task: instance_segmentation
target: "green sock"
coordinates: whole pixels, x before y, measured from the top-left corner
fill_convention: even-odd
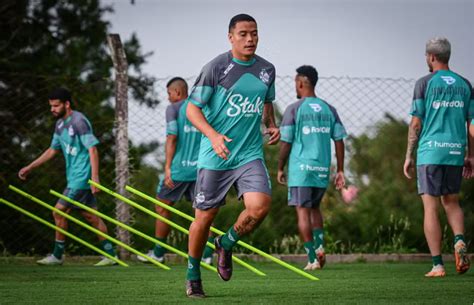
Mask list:
[[[188,265],[186,279],[189,280],[199,280],[201,277],[200,267],[200,263],[201,259],[199,258],[194,258],[189,255],[188,258]]]
[[[440,255],[436,255],[438,256],[432,256],[433,266],[440,265],[444,265],[442,258],[442,256]]]
[[[61,259],[64,252],[65,245],[65,241],[60,241],[56,240],[55,243],[54,247],[53,254],[57,259]]]
[[[227,232],[225,235],[223,235],[220,241],[222,246],[225,250],[231,250],[236,243],[238,242],[239,238],[238,234],[235,231],[233,225]]]
[[[206,246],[204,250],[203,257],[203,258],[207,258],[212,257],[214,250],[207,245]],[[212,245],[214,241],[214,237],[209,237],[208,240]]]
[[[321,228],[317,228],[313,229],[313,238],[315,245],[315,249],[319,249],[320,247],[324,247],[324,230]]]
[[[315,250],[313,241],[309,241],[304,243],[304,248],[308,256],[308,261],[313,264],[316,258]]]
[[[103,250],[108,254],[115,257],[116,255],[114,248],[111,242],[107,240],[104,240],[101,242]]]
[[[154,251],[154,255],[157,257],[163,257],[166,252],[166,249],[157,244],[156,244],[153,251]],[[162,238],[156,237],[158,238],[155,238],[164,243],[166,243],[166,238]]]
[[[463,234],[457,234],[459,235],[455,235],[454,238],[454,244],[455,244],[459,241],[461,240],[464,244],[465,243],[464,236]]]

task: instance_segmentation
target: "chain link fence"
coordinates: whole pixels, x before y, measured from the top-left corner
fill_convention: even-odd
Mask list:
[[[49,145],[53,132],[55,120],[49,112],[46,96],[50,89],[65,81],[45,76],[38,83],[38,91],[19,94],[13,91],[5,92],[11,96],[11,104],[3,105],[0,111],[1,127],[1,144],[0,195],[47,220],[53,222],[51,212],[37,207],[34,203],[7,190],[8,184],[13,184],[44,200],[53,205],[57,198],[49,194],[50,188],[60,191],[65,187],[64,163],[62,156],[34,171],[25,183],[16,178],[18,171],[42,153]],[[363,133],[370,134],[372,128],[388,114],[394,118],[407,121],[414,84],[413,79],[346,77],[321,77],[316,88],[317,95],[336,108],[349,134],[357,136]],[[156,79],[155,89],[161,102],[154,106],[139,104],[129,98],[128,134],[131,145],[129,154],[130,166],[130,184],[153,196],[155,192],[164,157],[165,127],[165,110],[168,104],[166,86],[169,77]],[[69,83],[69,87],[73,93],[81,92],[76,109],[84,113],[91,122],[95,133],[101,143],[99,147],[101,166],[100,171],[102,184],[114,190],[115,184],[114,101],[105,101],[95,95],[93,86],[84,87],[79,84]],[[0,204],[0,250],[5,255],[26,254],[44,254],[51,250],[54,239],[54,231]],[[293,76],[278,76],[276,80],[276,108],[281,115],[289,104],[296,101]],[[279,216],[285,203],[286,198],[278,196],[274,198],[274,210],[259,231],[274,227],[285,228],[289,235],[296,234],[296,222],[290,223]],[[154,219],[135,211],[132,226],[154,236]],[[242,205],[226,205],[221,211],[218,222],[221,226],[226,226],[237,217]],[[109,215],[114,215],[115,203],[112,197],[100,192],[98,196],[99,209]],[[182,249],[186,248],[186,236],[171,231],[169,243]],[[69,254],[91,254],[89,250],[73,242],[68,242],[66,250]],[[76,226],[70,225],[70,232],[93,243],[95,236]],[[274,235],[269,238],[275,252],[286,236]],[[35,101],[33,108],[24,108],[18,96],[26,96]],[[131,241],[137,248],[144,249],[153,246],[133,236]],[[176,207],[188,213],[192,213],[191,204],[181,201]],[[196,77],[184,77],[191,88]],[[153,210],[154,205],[135,199],[141,204]],[[178,224],[188,227],[190,223],[173,218]],[[109,83],[98,81],[96,86],[109,86]],[[259,244],[259,237],[252,239],[251,243]],[[109,231],[112,235],[115,229],[109,224]],[[37,75],[31,78],[33,82],[41,76]],[[270,163],[277,163],[275,159],[266,160]],[[22,87],[19,83],[16,90],[21,91]]]
[[[349,134],[358,135],[364,132],[369,132],[371,128],[388,114],[395,118],[408,121],[415,79],[394,78],[344,77],[332,77],[321,77],[318,82],[316,90],[318,96],[332,105],[336,108]],[[167,98],[166,84],[172,77],[156,79],[156,91],[161,102],[157,107],[151,109],[144,105],[130,104],[129,133],[131,141],[135,144],[142,144],[157,141],[162,144],[165,140],[165,110],[168,105]],[[293,76],[276,76],[276,98],[275,103],[277,111],[282,114],[288,105],[297,101]],[[147,162],[159,166],[164,155],[163,150],[163,145],[160,145],[158,153],[147,156]],[[189,88],[193,85],[196,77],[183,77],[188,83]]]

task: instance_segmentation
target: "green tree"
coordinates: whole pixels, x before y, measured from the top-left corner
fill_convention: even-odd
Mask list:
[[[0,40],[0,118],[2,122],[0,129],[0,196],[8,198],[34,211],[44,218],[51,219],[50,213],[39,208],[33,204],[5,190],[9,182],[53,203],[55,199],[47,193],[51,187],[60,191],[65,185],[63,160],[59,158],[34,172],[26,183],[20,182],[16,176],[18,170],[40,154],[49,145],[54,126],[54,118],[50,115],[47,99],[48,92],[56,86],[65,86],[72,91],[76,109],[86,114],[92,123],[95,133],[100,140],[99,150],[101,158],[101,181],[112,186],[114,177],[114,115],[112,65],[106,39],[110,25],[104,18],[105,14],[112,13],[111,7],[102,6],[98,0],[78,1],[43,0],[7,0],[0,3],[1,25]],[[0,242],[12,253],[29,251],[26,245],[41,253],[50,247],[47,242],[52,239],[51,231],[39,236],[37,229],[39,225],[6,207],[0,207]],[[135,101],[154,108],[158,103],[153,87],[154,79],[140,70],[150,53],[143,54],[137,36],[132,36],[124,45],[129,65],[130,91]],[[141,156],[156,148],[156,144],[131,148],[135,168],[140,165]],[[113,210],[113,202],[104,198],[102,207],[107,211]]]

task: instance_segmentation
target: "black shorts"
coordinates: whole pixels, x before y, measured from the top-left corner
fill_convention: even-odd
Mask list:
[[[95,197],[92,193],[90,189],[77,189],[67,188],[63,191],[63,195],[71,199],[79,202],[91,208],[97,208],[96,199]],[[68,208],[77,209],[81,209],[75,205],[68,202],[60,198],[57,202],[64,206]]]
[[[225,199],[227,194],[232,186],[237,190],[239,199],[247,192],[265,193],[271,196],[271,184],[267,169],[262,159],[257,159],[243,165],[235,169],[225,170],[220,170],[198,169],[198,178],[196,184],[196,195],[193,203],[193,207],[202,210],[207,210],[211,208],[217,208],[225,204]]]
[[[195,185],[195,181],[190,181],[186,182],[180,181],[174,181],[174,188],[171,189],[166,186],[162,180],[157,189],[157,197],[160,199],[167,200],[173,203],[177,202],[184,196],[188,201],[192,201],[194,198]]]
[[[288,205],[293,206],[309,208],[318,208],[327,188],[309,187],[288,187]]]
[[[460,191],[462,179],[463,166],[441,165],[421,165],[417,167],[417,176],[418,192],[420,195],[425,194],[433,196],[440,196],[452,194],[458,194]]]

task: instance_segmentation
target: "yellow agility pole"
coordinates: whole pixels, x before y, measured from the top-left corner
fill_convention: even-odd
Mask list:
[[[97,183],[89,179],[89,184],[90,184],[122,201],[130,205],[155,218],[188,235],[189,235],[189,231],[186,229],[178,225],[162,216],[147,209],[125,197],[120,195]],[[248,269],[261,276],[266,276],[266,274],[238,258],[232,255],[232,260],[244,267]],[[215,249],[215,247],[212,243],[208,242],[206,244],[213,249]]]
[[[120,265],[124,267],[128,267],[129,265],[119,259],[110,255],[104,251],[100,249],[78,237],[70,233],[59,227],[54,225],[47,221],[28,211],[23,209],[12,203],[0,197],[0,202],[20,212],[41,223],[57,231],[89,248],[106,257],[116,262]]]
[[[96,210],[89,207],[64,195],[53,190],[49,190],[51,194],[68,202],[75,205],[84,210],[88,212],[104,219],[133,233],[147,240],[160,245],[162,247],[183,257],[187,259],[189,255],[167,244],[162,242],[157,239],[145,234],[144,233],[129,226]],[[217,272],[217,269],[208,264],[201,262],[201,266],[207,269],[212,271]]]
[[[19,194],[35,202],[48,209],[53,211],[69,220],[70,220],[88,230],[114,243],[135,254],[143,257],[152,263],[161,268],[167,270],[171,269],[169,267],[157,261],[142,253],[122,242],[104,233],[66,213],[56,208],[51,206],[39,199],[9,184],[9,189],[10,189]]]
[[[252,246],[244,242],[239,240],[237,244],[250,250],[282,266],[303,276],[311,280],[319,280],[318,278],[295,267],[271,255],[264,252],[259,249]],[[180,211],[179,210],[161,202],[155,198],[148,195],[127,185],[126,190],[133,194],[137,195],[142,198],[151,202],[180,216],[190,221],[194,221],[194,217]],[[226,233],[211,226],[210,230],[215,233],[221,235]]]

